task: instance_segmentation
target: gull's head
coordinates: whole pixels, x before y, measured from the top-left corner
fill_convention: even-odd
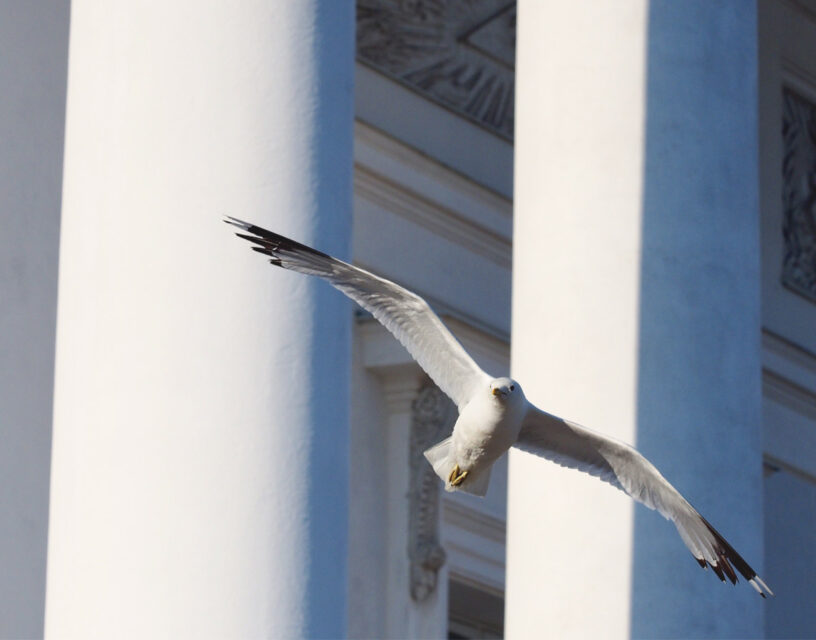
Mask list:
[[[518,382],[510,378],[504,377],[493,379],[490,384],[490,394],[501,401],[506,401],[512,398],[523,398],[523,393]]]

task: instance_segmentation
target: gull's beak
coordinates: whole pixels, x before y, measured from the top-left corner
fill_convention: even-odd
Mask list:
[[[501,395],[501,391],[500,389],[496,387],[497,388],[492,388],[492,395],[497,396]]]

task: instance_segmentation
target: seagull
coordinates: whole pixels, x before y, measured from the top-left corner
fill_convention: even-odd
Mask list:
[[[520,384],[510,377],[493,378],[480,368],[422,297],[391,281],[261,227],[227,216],[223,221],[243,231],[235,234],[253,244],[253,250],[269,257],[272,265],[324,279],[373,315],[401,343],[433,381],[456,404],[459,414],[451,435],[423,453],[448,491],[461,491],[484,497],[493,465],[512,445],[565,467],[582,471],[614,486],[672,521],[686,546],[703,569],[710,567],[720,580],[737,584],[737,571],[763,598],[774,593],[724,538],[692,506],[645,457],[629,445],[539,409],[527,400]]]

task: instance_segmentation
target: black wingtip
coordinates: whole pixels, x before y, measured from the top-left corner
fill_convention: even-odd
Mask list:
[[[226,215],[223,221],[226,223],[239,228],[253,235],[249,236],[244,234],[236,233],[239,237],[261,245],[266,246],[275,251],[281,250],[284,251],[301,252],[318,256],[326,259],[333,260],[331,256],[318,250],[306,245],[248,222]]]
[[[259,237],[252,235],[245,234],[236,232],[235,235],[252,243],[274,250],[277,246],[275,244],[269,241]]]
[[[701,516],[702,521],[716,540],[715,550],[718,560],[716,565],[709,564],[724,583],[726,574],[731,583],[735,585],[738,581],[737,572],[765,599],[767,594],[773,596],[772,590],[767,586],[750,566],[734,549],[712,525]]]
[[[723,555],[720,558],[719,564],[722,566],[723,570],[733,585],[737,584],[737,577],[735,572],[728,560],[728,558]]]

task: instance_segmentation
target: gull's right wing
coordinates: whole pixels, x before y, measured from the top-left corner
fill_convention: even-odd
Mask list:
[[[252,249],[270,257],[274,265],[304,274],[321,277],[372,314],[385,328],[393,334],[437,385],[451,398],[461,411],[479,385],[487,385],[490,378],[474,361],[431,309],[424,299],[399,285],[307,246],[252,224],[230,217],[224,221],[245,231],[236,235],[257,245]]]
[[[644,456],[628,445],[542,411],[531,405],[523,422],[516,446],[563,466],[585,472],[607,482],[672,521],[685,544],[702,567],[710,566],[722,582],[727,578],[734,584],[737,580],[734,567],[763,598],[773,593],[750,566],[731,546],[660,473]]]

